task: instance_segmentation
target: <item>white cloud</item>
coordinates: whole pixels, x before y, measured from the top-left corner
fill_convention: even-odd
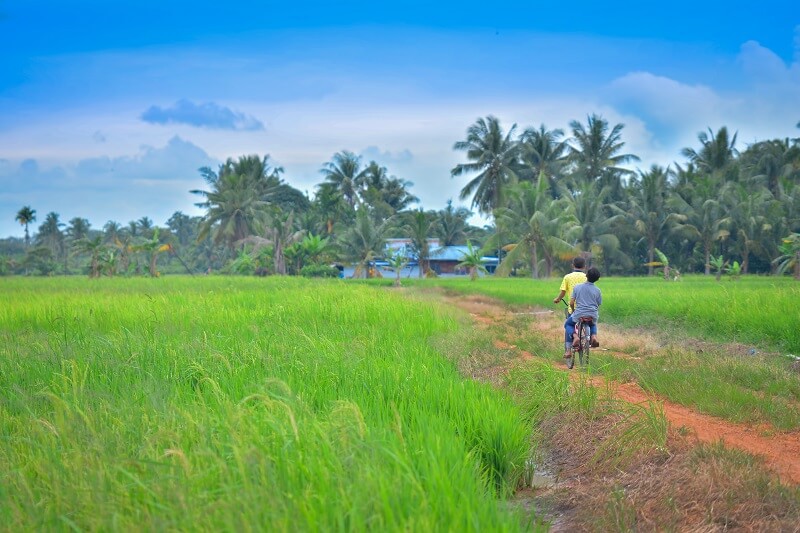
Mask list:
[[[219,163],[198,146],[174,136],[164,147],[142,146],[136,154],[116,157],[93,157],[80,160],[75,163],[46,166],[31,158],[17,162],[7,161],[0,165],[0,182],[3,186],[0,197],[0,235],[19,235],[19,229],[13,225],[13,214],[24,204],[36,209],[42,220],[46,212],[56,211],[64,221],[76,216],[88,218],[94,227],[101,227],[108,219],[123,222],[148,216],[161,225],[177,210],[199,215],[199,210],[192,205],[196,200],[188,190],[204,187],[197,170],[200,166],[213,166]]]
[[[691,120],[700,115],[722,115],[728,104],[709,87],[702,85],[688,85],[663,76],[658,76],[649,72],[633,72],[614,80],[603,94],[612,102],[636,106],[646,114],[662,122],[674,125],[685,125],[687,120]]]

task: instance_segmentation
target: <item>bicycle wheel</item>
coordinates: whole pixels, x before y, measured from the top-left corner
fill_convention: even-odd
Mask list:
[[[580,344],[579,351],[579,362],[581,366],[587,366],[589,362],[589,356],[591,340],[591,332],[589,323],[583,322],[580,325],[580,331],[579,340]]]

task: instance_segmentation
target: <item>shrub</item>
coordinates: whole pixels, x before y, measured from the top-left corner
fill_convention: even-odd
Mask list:
[[[304,266],[301,270],[301,274],[303,277],[314,278],[324,278],[328,277],[333,278],[338,277],[340,272],[336,267],[325,265],[316,265],[312,264]]]

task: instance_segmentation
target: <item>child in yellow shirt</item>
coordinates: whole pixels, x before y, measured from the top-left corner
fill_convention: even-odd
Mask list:
[[[568,308],[568,317],[574,310],[572,303],[572,296],[573,288],[577,285],[587,281],[587,277],[585,271],[585,259],[579,256],[574,258],[572,262],[573,272],[566,274],[563,278],[558,296],[553,301],[555,305],[567,296]],[[571,357],[572,353],[572,337],[568,336],[565,329],[565,358]]]

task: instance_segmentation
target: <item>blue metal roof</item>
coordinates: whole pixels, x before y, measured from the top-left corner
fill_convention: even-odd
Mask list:
[[[469,246],[442,246],[440,247],[432,247],[430,251],[430,261],[452,261],[461,262],[469,252]],[[482,258],[482,262],[487,263],[492,263],[496,264],[499,258],[487,256]]]

